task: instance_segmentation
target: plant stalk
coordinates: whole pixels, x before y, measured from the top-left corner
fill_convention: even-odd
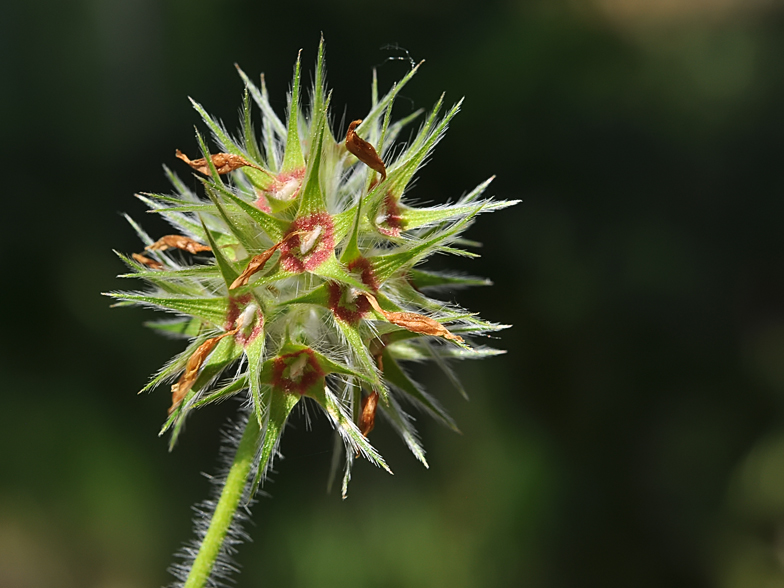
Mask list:
[[[248,477],[252,470],[261,433],[258,421],[251,413],[239,444],[208,528],[183,588],[202,588],[206,585],[243,495]]]

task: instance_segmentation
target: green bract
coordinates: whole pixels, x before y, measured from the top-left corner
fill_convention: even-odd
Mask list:
[[[140,278],[149,284],[147,291],[110,293],[117,300],[164,310],[178,317],[149,325],[189,341],[184,351],[161,369],[144,390],[174,382],[173,406],[161,432],[170,431],[173,446],[189,413],[235,394],[246,398],[257,435],[250,436],[256,461],[248,480],[250,498],[267,471],[290,412],[304,398],[321,407],[345,443],[344,497],[355,455],[361,454],[380,467],[389,468],[367,438],[375,412],[368,398],[378,399],[378,410],[425,466],[425,453],[403,405],[414,406],[455,430],[453,419],[405,372],[404,363],[431,360],[455,382],[447,360],[486,357],[500,352],[471,342],[470,338],[503,328],[429,295],[437,289],[489,284],[484,279],[427,271],[419,267],[433,252],[472,256],[461,236],[479,213],[498,210],[517,203],[480,198],[490,179],[453,204],[417,209],[408,199],[406,190],[459,109],[460,102],[442,113],[441,98],[408,143],[395,143],[400,134],[421,112],[392,123],[391,112],[396,95],[418,70],[418,65],[380,99],[374,75],[371,109],[355,133],[374,148],[385,162],[386,178],[353,156],[343,139],[332,134],[321,43],[309,106],[301,108],[300,61],[296,64],[285,125],[269,104],[263,77],[259,88],[239,69],[245,88],[241,132],[233,137],[195,101],[193,105],[211,132],[216,148],[197,135],[204,160],[190,162],[203,186],[204,197],[197,196],[172,171],[166,171],[176,190],[173,195],[145,194],[140,200],[171,223],[179,235],[211,252],[186,253],[183,246],[154,240],[129,218],[148,251],[142,255],[120,256],[132,271],[122,277]],[[251,98],[262,112],[260,141],[252,117]]]

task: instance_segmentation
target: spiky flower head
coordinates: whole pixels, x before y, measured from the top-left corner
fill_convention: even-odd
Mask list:
[[[431,360],[454,380],[447,362],[451,359],[478,358],[499,353],[470,340],[503,327],[480,319],[474,314],[430,296],[437,289],[486,284],[486,280],[420,269],[420,265],[435,252],[473,257],[461,235],[479,213],[497,210],[515,203],[480,198],[490,179],[452,204],[415,208],[406,191],[461,106],[459,102],[441,115],[443,95],[407,143],[395,143],[399,135],[422,111],[391,123],[392,105],[398,93],[417,71],[417,65],[380,99],[374,74],[371,109],[363,119],[351,123],[345,136],[333,136],[328,95],[324,87],[323,41],[319,50],[309,107],[301,108],[300,58],[296,62],[285,124],[271,108],[262,76],[259,88],[239,69],[245,85],[241,133],[234,138],[195,101],[193,105],[213,135],[216,151],[196,132],[202,157],[193,160],[177,150],[177,157],[192,167],[205,195],[196,195],[175,173],[165,169],[175,189],[174,195],[144,194],[138,198],[169,221],[178,233],[153,239],[129,218],[145,245],[145,252],[121,257],[132,271],[122,276],[144,279],[151,287],[150,291],[111,293],[119,301],[165,310],[179,317],[151,324],[158,330],[190,340],[186,348],[155,375],[144,391],[171,382],[172,403],[162,432],[170,430],[173,446],[190,412],[233,395],[242,395],[261,432],[253,491],[269,468],[289,414],[305,397],[321,408],[345,442],[344,497],[354,458],[360,454],[385,470],[389,467],[367,439],[380,411],[418,459],[427,466],[424,451],[404,405],[421,409],[454,430],[455,424],[438,403],[407,375],[404,363]],[[252,119],[251,98],[262,112],[260,142]]]

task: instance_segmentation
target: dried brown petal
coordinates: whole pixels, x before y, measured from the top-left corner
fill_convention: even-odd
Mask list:
[[[385,317],[389,322],[413,332],[425,335],[436,336],[461,343],[464,342],[463,338],[452,333],[442,325],[433,319],[421,314],[410,312],[389,312],[381,308],[375,297],[367,293],[362,293],[368,300],[373,309]]]
[[[235,289],[247,285],[252,276],[262,270],[267,262],[281,245],[289,239],[306,231],[296,231],[289,234],[282,240],[260,254],[253,257],[240,275],[234,281],[230,286],[230,289]]]
[[[226,153],[219,153],[210,156],[211,160],[217,171],[221,175],[234,171],[242,167],[251,167],[262,171],[266,171],[250,162],[243,157],[238,155]],[[206,158],[200,158],[195,160],[191,160],[183,153],[178,149],[175,153],[176,157],[180,159],[189,165],[195,170],[205,175],[210,175],[210,169],[208,164]]]
[[[211,251],[210,247],[201,244],[191,238],[180,235],[166,235],[154,243],[146,247],[145,250],[153,251],[160,250],[165,250],[171,248],[181,249],[193,254],[206,251]]]
[[[163,264],[155,260],[140,254],[132,253],[132,258],[139,263],[156,270],[160,270],[164,268]]]
[[[382,175],[382,181],[386,179],[386,170],[383,162],[373,146],[368,142],[359,137],[355,132],[356,127],[363,121],[360,119],[350,123],[347,133],[345,142],[347,150],[372,169]]]
[[[379,396],[378,392],[374,391],[369,396],[362,398],[361,411],[358,425],[361,432],[366,438],[373,429],[374,425],[375,417]]]
[[[171,386],[172,396],[172,404],[168,411],[170,415],[181,402],[193,385],[198,377],[201,368],[207,358],[214,349],[217,344],[225,337],[236,333],[238,329],[234,329],[216,337],[210,338],[200,345],[187,361],[185,369],[178,382]]]
[[[258,255],[253,257],[243,271],[233,282],[230,287],[230,289],[235,289],[247,284],[252,276],[263,269],[266,263],[278,248],[281,244],[277,244]]]

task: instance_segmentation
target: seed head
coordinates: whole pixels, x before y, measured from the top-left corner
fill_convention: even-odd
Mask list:
[[[233,395],[242,395],[261,427],[263,445],[275,446],[293,406],[306,398],[323,410],[346,444],[345,494],[354,457],[360,453],[382,468],[389,468],[368,440],[378,413],[391,423],[417,458],[427,465],[411,418],[400,405],[409,404],[456,430],[453,420],[404,370],[405,363],[431,360],[444,370],[451,359],[480,358],[501,352],[475,343],[476,338],[503,327],[431,296],[440,289],[489,284],[483,279],[425,270],[420,265],[435,252],[474,257],[460,237],[480,213],[503,209],[517,202],[480,198],[492,178],[452,204],[416,208],[407,191],[460,107],[460,101],[442,115],[443,96],[406,143],[397,143],[398,136],[422,111],[393,123],[391,113],[395,97],[419,70],[419,64],[379,99],[374,75],[371,111],[349,125],[345,138],[334,135],[324,78],[323,43],[319,48],[314,86],[308,109],[300,105],[300,63],[297,59],[286,118],[280,119],[269,104],[263,77],[259,88],[239,69],[245,88],[240,135],[232,136],[196,102],[192,103],[211,132],[217,151],[212,154],[204,138],[196,133],[202,157],[192,160],[177,149],[176,157],[191,167],[204,192],[198,196],[173,172],[166,170],[175,189],[173,195],[141,194],[140,199],[171,223],[177,233],[152,239],[131,219],[146,252],[120,256],[132,271],[122,277],[140,278],[149,284],[148,291],[110,293],[119,301],[153,307],[177,315],[178,319],[152,323],[154,328],[190,341],[183,352],[161,369],[144,390],[172,381],[170,414],[161,432],[170,431],[172,447],[192,411]],[[259,141],[251,109],[251,97],[263,114]],[[261,476],[268,464],[258,464]]]

